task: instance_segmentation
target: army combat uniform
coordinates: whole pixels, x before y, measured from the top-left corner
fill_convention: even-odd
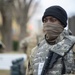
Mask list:
[[[32,50],[34,50],[31,56],[30,66],[29,69],[28,73],[30,73],[27,75],[41,75],[42,69],[44,65],[46,59],[48,59],[47,55],[49,51],[51,51],[58,54],[58,55],[62,56],[64,56],[64,61],[65,67],[65,74],[69,74],[74,72],[74,70],[73,66],[75,66],[74,64],[73,53],[73,49],[72,51],[73,48],[70,47],[74,44],[75,40],[75,37],[73,36],[68,35],[68,32],[65,30],[64,30],[57,39],[56,44],[52,45],[48,44],[44,38],[39,45],[40,46],[35,46],[37,47]],[[47,73],[45,74],[48,75],[61,75],[63,65],[62,64],[62,60],[60,57],[51,69],[48,69]],[[70,48],[72,49],[65,55],[65,57],[64,55]]]

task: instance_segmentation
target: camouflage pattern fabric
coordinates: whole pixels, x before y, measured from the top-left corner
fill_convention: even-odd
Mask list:
[[[47,55],[49,50],[51,50],[60,55],[64,56],[64,54],[72,45],[75,41],[75,37],[67,35],[65,31],[63,31],[63,32],[60,36],[59,38],[58,36],[57,43],[54,45],[49,45],[46,41],[45,39],[41,42],[39,46],[37,46],[35,50],[31,56],[31,60],[30,69],[31,70],[33,71],[28,75],[40,75],[38,74],[39,68],[39,64],[46,61],[44,60],[47,59]],[[74,64],[73,57],[73,52],[71,49],[66,56],[65,55],[64,59],[66,70],[66,74],[68,74],[72,73],[74,68],[73,69]],[[62,69],[62,62],[61,57],[55,64],[52,69],[49,70],[46,75],[61,75]]]

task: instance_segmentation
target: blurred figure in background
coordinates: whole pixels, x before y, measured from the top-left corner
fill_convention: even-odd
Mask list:
[[[0,41],[0,53],[3,53],[5,48],[5,46],[1,40]]]
[[[41,41],[40,41],[39,45],[38,45],[33,49],[33,53],[31,54],[30,63],[30,67],[28,67],[28,74],[26,75],[55,75],[72,74],[75,72],[74,69],[75,71],[74,65],[75,67],[73,55],[73,50],[75,42],[75,37],[70,34],[70,31],[64,29],[67,25],[67,19],[68,19],[66,11],[61,7],[56,5],[57,6],[52,6],[46,9],[42,18],[43,26],[44,35],[44,39]]]
[[[20,49],[22,49],[24,53],[28,54],[27,53],[28,45],[28,39],[26,38],[24,39],[20,42]]]
[[[28,50],[29,40],[31,40],[27,37],[23,39],[20,43],[20,49],[27,55],[27,59],[25,61],[25,65],[26,71],[25,72],[27,73],[28,69],[29,59],[30,51]],[[26,74],[26,75],[27,75],[27,74]]]
[[[28,36],[21,41],[20,44],[20,49],[27,55],[27,59],[25,61],[26,74],[27,75],[29,74],[27,74],[28,70],[29,65],[30,67],[30,61],[29,63],[30,59],[31,58],[29,58],[32,52],[31,51],[31,50],[37,42],[36,41],[34,37],[35,36],[30,35],[32,36]]]

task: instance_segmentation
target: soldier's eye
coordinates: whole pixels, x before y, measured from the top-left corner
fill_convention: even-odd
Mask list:
[[[57,19],[55,18],[50,18],[50,21],[53,22],[57,21]]]

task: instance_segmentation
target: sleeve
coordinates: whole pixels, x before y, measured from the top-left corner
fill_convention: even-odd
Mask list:
[[[28,70],[28,75],[33,75],[33,70],[31,62],[31,60],[29,61]]]
[[[72,47],[72,51],[71,49],[67,55],[66,55],[64,60],[66,69],[66,74],[74,73],[75,68],[74,67],[75,65],[74,60],[73,49]]]
[[[27,70],[26,75],[33,75],[33,71],[32,62],[34,55],[35,51],[36,53],[37,46],[33,48],[31,52],[31,54],[27,63],[29,63],[26,65],[28,65],[26,69],[27,69],[26,72]]]
[[[32,65],[31,65],[30,61],[26,61],[25,64],[25,75],[33,75]]]

